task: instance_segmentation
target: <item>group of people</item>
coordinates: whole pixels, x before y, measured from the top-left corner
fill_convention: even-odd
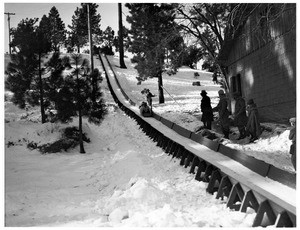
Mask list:
[[[238,127],[239,134],[238,140],[243,139],[250,135],[250,142],[257,140],[261,133],[260,122],[259,122],[257,106],[251,98],[247,103],[247,107],[244,100],[238,92],[233,95],[236,102],[235,107],[235,112],[233,115],[233,119],[234,125]],[[218,94],[220,99],[218,105],[212,109],[210,99],[207,95],[207,92],[203,89],[201,93],[202,98],[201,103],[201,108],[202,116],[201,120],[204,124],[204,128],[211,129],[211,125],[213,120],[213,112],[218,112],[219,116],[219,122],[225,139],[229,139],[230,127],[230,113],[228,109],[228,101],[224,91],[219,89]],[[247,110],[248,112],[248,117],[247,114]]]
[[[261,129],[259,120],[258,111],[257,107],[253,99],[249,99],[246,105],[245,101],[239,93],[234,93],[233,96],[236,102],[235,105],[235,111],[233,115],[233,124],[238,128],[240,136],[236,140],[240,140],[250,135],[250,142],[255,142],[261,134]],[[218,112],[220,125],[225,138],[229,139],[230,123],[230,113],[228,109],[228,101],[225,94],[223,90],[219,90],[218,92],[220,100],[217,106],[213,108],[211,107],[211,103],[206,91],[202,90],[201,94],[202,98],[201,103],[201,108],[202,116],[201,121],[203,122],[206,129],[211,129],[213,118],[213,112]],[[289,138],[292,142],[289,153],[291,154],[291,161],[295,170],[296,170],[296,118],[291,118],[290,120],[291,128]]]

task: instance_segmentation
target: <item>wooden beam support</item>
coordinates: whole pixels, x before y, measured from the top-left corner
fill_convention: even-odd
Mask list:
[[[229,198],[227,202],[227,207],[228,207],[237,211],[240,209],[241,203],[240,204],[236,204],[236,202],[242,202],[242,201],[244,197],[244,192],[239,182],[233,186],[229,196]]]
[[[252,227],[256,227],[261,226],[265,227],[269,225],[274,225],[276,220],[276,216],[273,211],[273,210],[268,201],[267,199],[260,204],[255,218]]]
[[[215,169],[212,173],[210,178],[209,183],[206,189],[207,192],[211,194],[212,194],[216,191],[217,191],[220,184],[220,182],[222,178],[220,171],[217,169]]]

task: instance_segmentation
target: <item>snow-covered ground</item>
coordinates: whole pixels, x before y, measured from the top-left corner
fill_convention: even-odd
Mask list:
[[[5,206],[5,226],[10,227],[18,226],[69,227],[242,227],[248,227],[252,225],[255,214],[253,210],[249,208],[246,213],[235,212],[226,208],[226,200],[217,200],[214,195],[208,195],[205,190],[208,184],[194,180],[194,176],[188,173],[189,168],[180,167],[178,159],[173,159],[169,156],[142,132],[137,123],[117,108],[110,95],[104,80],[103,87],[110,111],[100,126],[93,125],[84,120],[84,131],[92,141],[85,144],[86,154],[79,154],[79,148],[60,153],[42,154],[36,150],[28,150],[27,144],[33,141],[40,144],[49,143],[60,138],[61,130],[68,125],[46,123],[40,124],[39,108],[29,108],[28,111],[17,109],[10,101],[5,102]],[[192,124],[193,128],[201,126],[201,121],[195,115],[191,116],[187,111],[197,111],[199,104],[199,99],[190,95],[183,100],[182,104],[188,104],[187,98],[191,98],[190,106],[176,106],[174,101],[170,100],[163,106],[155,105],[155,111],[159,111],[163,114],[169,114],[173,121],[179,120],[183,124]],[[288,142],[285,131],[281,133],[275,141],[270,137],[266,137],[256,143],[247,145],[252,150],[258,145],[265,146],[260,155],[268,155],[267,149],[276,144],[288,147]],[[77,125],[79,121],[75,118],[69,126]],[[239,147],[247,146],[240,144],[235,144]],[[276,157],[274,152],[269,157]],[[290,159],[286,159],[287,166]],[[212,85],[211,89],[218,88]],[[173,83],[170,77],[170,85]],[[181,114],[187,114],[186,118]],[[96,62],[95,66],[100,64]]]

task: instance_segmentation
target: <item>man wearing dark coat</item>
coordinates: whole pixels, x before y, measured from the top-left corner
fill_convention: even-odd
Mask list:
[[[233,95],[236,102],[235,105],[234,121],[234,125],[238,127],[239,133],[240,135],[238,139],[236,140],[238,140],[242,139],[246,137],[246,129],[247,120],[246,109],[246,105],[245,100],[241,97],[240,93],[234,93],[234,95]]]
[[[224,135],[224,138],[229,139],[230,124],[229,119],[229,111],[227,108],[228,104],[226,96],[223,90],[219,90],[218,92],[220,100],[218,104],[214,109],[213,107],[213,112],[218,111],[219,115],[219,119],[222,131]]]
[[[296,170],[296,118],[291,118],[290,121],[292,127],[289,134],[289,138],[292,142],[291,146],[290,147],[290,152],[289,152],[291,155],[291,161],[293,165],[295,170]]]
[[[152,112],[152,97],[155,97],[155,95],[153,95],[150,91],[149,89],[146,94],[147,102],[148,102],[148,106],[150,106]]]
[[[202,90],[200,94],[202,97],[201,103],[200,107],[201,107],[202,116],[201,120],[203,123],[205,128],[211,130],[211,126],[213,119],[213,115],[210,98],[207,96],[207,92],[204,90]]]
[[[251,99],[247,102],[248,120],[246,127],[246,132],[251,135],[250,143],[251,142],[253,142],[258,139],[258,138],[261,134],[261,130],[259,118],[258,111],[256,104],[255,104],[253,99]]]

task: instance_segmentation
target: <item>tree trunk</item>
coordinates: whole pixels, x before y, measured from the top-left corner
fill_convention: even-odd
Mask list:
[[[162,88],[163,84],[162,78],[162,74],[161,71],[158,75],[158,83],[159,99],[159,103],[161,104],[165,102],[164,98],[163,87]]]
[[[80,153],[84,154],[85,152],[83,143],[82,126],[82,114],[81,109],[80,107],[78,113],[79,111],[79,139],[80,149]]]
[[[118,3],[119,22],[119,47],[120,63],[120,68],[125,68],[125,69],[127,68],[124,61],[124,54],[123,37],[123,33],[122,16],[122,7],[121,3]]]
[[[40,97],[40,101],[41,117],[42,123],[45,123],[46,122],[46,118],[44,106],[43,97],[43,87],[42,78],[41,61],[41,54],[39,54],[39,81]]]
[[[83,143],[82,132],[82,111],[80,102],[81,104],[82,102],[80,92],[79,77],[77,72],[76,81],[77,79],[77,106],[79,118],[79,141],[80,149],[80,153],[84,154],[85,152]]]

